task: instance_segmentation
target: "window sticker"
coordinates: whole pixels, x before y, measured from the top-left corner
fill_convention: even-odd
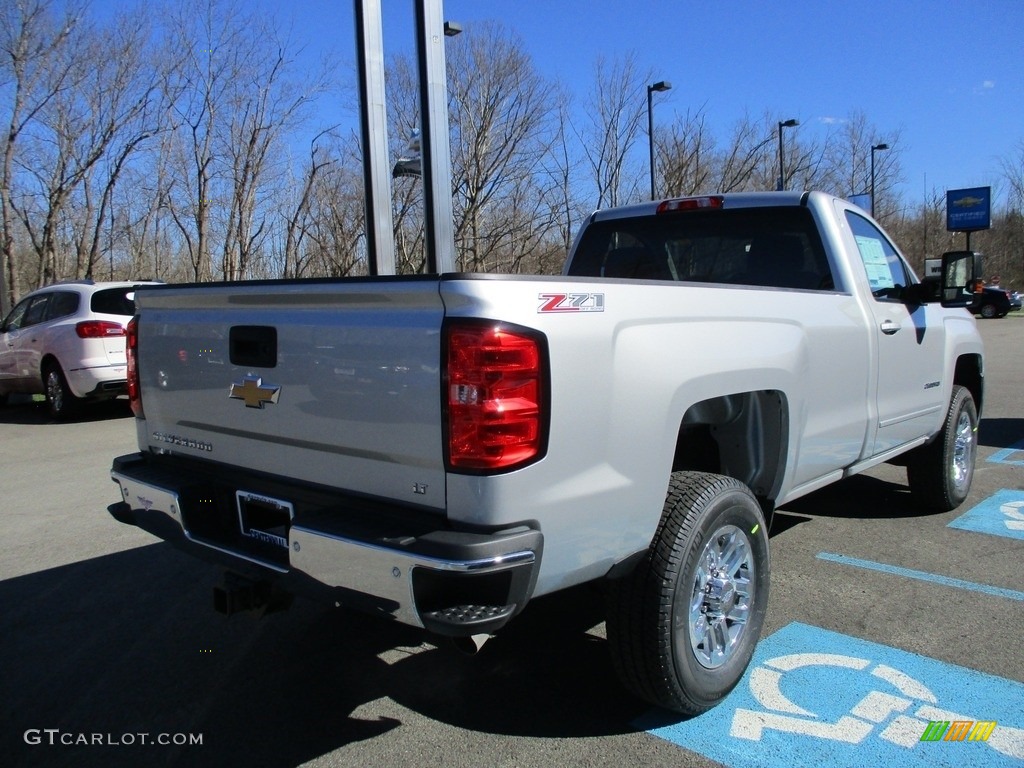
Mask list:
[[[855,236],[865,267],[871,289],[873,291],[895,287],[888,261],[880,241],[874,238],[862,236]]]

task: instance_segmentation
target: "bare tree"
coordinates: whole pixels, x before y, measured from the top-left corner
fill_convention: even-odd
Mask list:
[[[702,108],[694,113],[688,112],[676,118],[661,140],[656,141],[656,155],[663,177],[663,187],[669,196],[688,195],[711,191],[711,180],[714,172],[716,145],[707,123],[705,115]]]
[[[624,58],[610,63],[602,57],[597,61],[595,73],[595,89],[586,107],[586,115],[575,129],[581,143],[590,179],[596,189],[596,207],[616,206],[637,198],[641,187],[639,172],[629,165],[630,154],[642,130],[646,114],[645,87],[653,77],[651,70],[643,73],[637,71],[636,54],[629,54]]]
[[[736,122],[726,149],[719,156],[716,172],[717,179],[716,190],[724,192],[774,189],[774,183],[767,180],[766,175],[770,180],[770,170],[766,173],[765,169],[772,167],[770,158],[775,145],[775,134],[765,122],[759,124],[752,120],[748,114]]]
[[[571,247],[576,225],[586,212],[578,199],[574,183],[575,175],[580,163],[577,153],[570,140],[569,107],[572,97],[559,91],[555,96],[558,107],[554,117],[555,131],[542,161],[539,181],[542,198],[546,202],[545,229],[557,235],[556,250],[562,255],[558,267]],[[550,251],[541,253],[536,269],[540,274],[552,271]]]
[[[303,179],[300,192],[293,208],[286,213],[285,228],[284,257],[282,276],[286,278],[299,276],[302,261],[300,256],[303,241],[309,229],[310,224],[309,220],[313,195],[318,176],[322,170],[329,167],[335,160],[325,156],[324,148],[317,143],[328,131],[322,131],[311,141],[309,160],[303,171]]]
[[[832,191],[839,196],[846,197],[871,194],[871,147],[884,143],[888,145],[888,149],[875,152],[875,208],[878,219],[884,222],[899,210],[899,201],[894,192],[895,186],[901,181],[900,162],[901,149],[900,144],[901,131],[897,129],[881,131],[871,123],[863,111],[854,111],[842,122],[839,130],[834,133],[826,152],[825,163],[827,167],[826,179]]]
[[[131,159],[146,142],[166,128],[166,91],[161,87],[177,63],[171,53],[165,49],[152,50],[146,46],[152,30],[145,14],[137,10],[116,19],[113,27],[97,37],[95,56],[104,55],[111,63],[104,90],[111,94],[107,103],[96,103],[94,111],[108,114],[106,133],[109,138],[103,150],[105,158],[93,168],[103,172],[94,174],[90,171],[84,180],[85,193],[90,194],[94,183],[99,193],[99,200],[95,207],[86,204],[87,213],[77,243],[77,276],[92,277],[100,255],[101,230],[111,208],[114,189]],[[112,251],[114,242],[107,244]]]
[[[3,149],[2,179],[0,183],[0,216],[3,228],[0,248],[0,307],[6,312],[8,301],[15,302],[20,298],[20,265],[14,243],[13,175],[18,144],[25,130],[58,94],[68,87],[73,67],[73,57],[67,54],[82,12],[79,3],[68,3],[61,18],[56,17],[48,0],[7,0],[0,15],[0,84],[11,88],[10,101],[4,100],[4,106],[9,115]]]
[[[63,87],[37,113],[28,149],[21,163],[24,180],[31,180],[36,206],[11,202],[29,236],[38,257],[36,284],[44,284],[60,276],[89,277],[99,253],[99,234],[109,208],[113,188],[129,157],[143,141],[158,132],[161,116],[154,104],[158,81],[144,54],[149,31],[141,13],[119,16],[109,28],[97,30],[80,27],[74,46],[68,46],[68,66]],[[69,250],[75,250],[75,260],[70,259]]]
[[[1008,196],[1008,206],[1010,210],[1015,210],[1019,212],[1024,208],[1024,139],[1020,139],[1013,153],[1004,158],[1000,162],[1003,178],[1007,186]]]
[[[280,143],[282,134],[298,120],[301,108],[313,95],[288,77],[290,63],[283,46],[278,46],[277,51],[250,49],[253,56],[243,74],[244,81],[236,92],[223,152],[230,162],[231,196],[224,242],[222,271],[225,279],[240,279],[246,276],[249,262],[258,241],[266,234],[268,210],[261,210],[260,199],[261,188],[265,190],[271,171],[272,149]],[[265,28],[256,39],[269,39],[272,31]]]
[[[454,185],[455,239],[460,251],[461,268],[472,272],[497,267],[500,250],[507,247],[511,228],[517,229],[520,235],[528,231],[514,225],[513,207],[508,203],[533,187],[533,177],[544,155],[548,114],[547,85],[537,73],[521,41],[499,24],[485,22],[447,49]],[[526,240],[519,238],[519,248]]]

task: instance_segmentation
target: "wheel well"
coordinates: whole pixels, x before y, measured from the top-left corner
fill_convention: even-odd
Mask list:
[[[981,355],[970,354],[961,356],[957,359],[952,383],[966,387],[971,392],[979,417],[982,411],[983,395],[983,381]]]
[[[41,360],[39,374],[42,380],[44,373],[51,364],[62,370],[59,362],[53,354],[47,353]]]
[[[748,486],[768,511],[777,495],[782,478],[788,438],[786,397],[776,389],[727,395],[705,400],[692,405],[684,414],[678,434],[672,471],[690,470],[715,473],[734,477]]]

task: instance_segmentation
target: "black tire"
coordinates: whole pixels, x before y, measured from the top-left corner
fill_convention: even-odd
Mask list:
[[[926,509],[939,512],[951,511],[961,505],[969,494],[974,472],[977,447],[978,414],[972,395],[964,386],[954,385],[947,414],[941,432],[931,443],[914,450],[908,458],[907,467],[908,484],[916,503]]]
[[[983,318],[987,319],[991,319],[995,317],[997,313],[996,308],[990,304],[986,304],[981,307],[980,313]]]
[[[701,472],[676,472],[671,478],[661,521],[647,555],[628,576],[610,581],[607,634],[614,665],[623,684],[635,695],[655,705],[686,715],[697,715],[716,705],[737,685],[748,665],[761,632],[768,601],[770,574],[767,527],[760,506],[746,485],[732,478]],[[729,570],[712,568],[724,551],[732,554]],[[721,653],[709,642],[715,628],[718,640],[728,636]]]
[[[71,392],[66,379],[59,365],[55,362],[49,362],[43,370],[43,381],[47,407],[50,414],[54,419],[63,420],[70,418],[77,409],[79,399]]]

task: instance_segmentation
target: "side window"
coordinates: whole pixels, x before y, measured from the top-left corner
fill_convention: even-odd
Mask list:
[[[12,331],[20,329],[22,327],[25,314],[31,299],[26,299],[18,303],[9,314],[4,322],[3,331]]]
[[[878,299],[900,299],[903,291],[912,281],[902,260],[886,236],[868,220],[850,211],[846,211],[846,217],[857,245],[873,295]]]
[[[47,306],[52,294],[46,293],[31,299],[23,319],[22,327],[28,327],[42,322],[46,315]]]
[[[72,315],[77,311],[79,304],[79,294],[68,291],[58,291],[53,294],[51,299],[46,320],[53,320]]]

